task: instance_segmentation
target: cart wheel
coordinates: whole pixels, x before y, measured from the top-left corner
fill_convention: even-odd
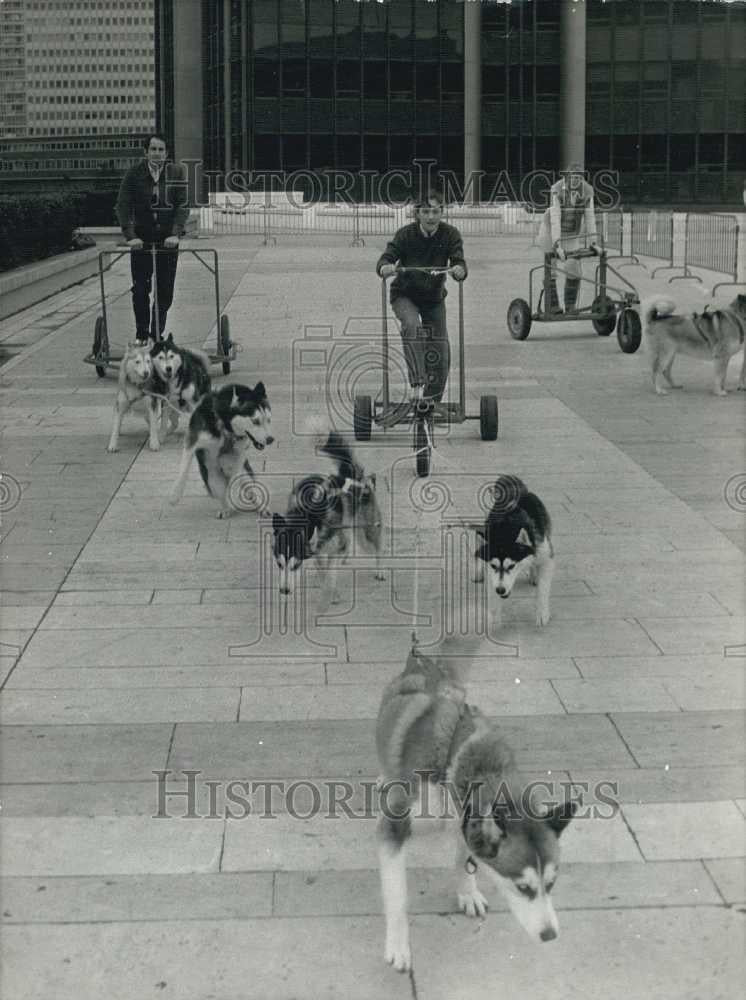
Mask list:
[[[516,298],[510,303],[507,313],[507,323],[512,338],[518,340],[525,340],[528,336],[531,328],[532,318],[530,309],[528,303],[520,298]]]
[[[354,414],[353,418],[354,432],[355,439],[359,441],[368,441],[371,437],[372,415],[372,406],[371,397],[367,395],[355,396],[354,403]]]
[[[631,354],[636,352],[641,342],[642,334],[640,317],[636,310],[629,308],[625,308],[619,315],[617,323],[617,337],[620,348],[624,353]]]
[[[493,395],[489,396],[483,395],[480,399],[480,427],[481,439],[485,441],[493,441],[497,439],[498,433],[498,406],[497,397]]]
[[[616,316],[614,304],[608,296],[602,295],[598,295],[594,300],[591,307],[591,312],[601,317],[592,320],[592,324],[594,328],[599,336],[609,336],[614,330],[616,323]]]
[[[415,421],[414,438],[414,445],[416,453],[416,472],[418,477],[424,477],[428,476],[430,468],[431,449],[428,440],[424,419],[419,419]]]
[[[230,324],[228,315],[222,315],[220,318],[219,341],[219,353],[224,356],[230,355],[232,344],[230,337]],[[231,369],[231,365],[229,361],[223,361],[222,366],[223,374],[228,375]]]
[[[103,316],[99,315],[96,320],[94,331],[94,339],[92,353],[95,358],[103,357],[108,361],[109,353],[109,349],[108,336]],[[106,369],[105,365],[96,365],[95,368],[98,377],[102,378],[106,377]]]

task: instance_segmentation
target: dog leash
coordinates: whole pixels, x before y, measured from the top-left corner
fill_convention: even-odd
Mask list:
[[[184,411],[175,406],[170,400],[169,398],[161,394],[152,392],[148,390],[144,390],[142,394],[154,399],[158,399],[164,402],[174,411],[181,416]]]

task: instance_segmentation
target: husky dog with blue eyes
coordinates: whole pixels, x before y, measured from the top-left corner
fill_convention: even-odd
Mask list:
[[[495,628],[501,625],[501,601],[508,598],[519,575],[525,572],[537,587],[536,624],[543,627],[550,621],[550,599],[551,583],[554,570],[554,552],[551,540],[551,521],[545,506],[537,496],[529,491],[523,482],[515,476],[503,475],[496,480],[493,490],[494,501],[483,528],[476,530],[482,541],[475,553],[475,582],[483,582],[487,568],[488,603],[491,626]]]
[[[221,503],[217,518],[229,517],[233,511],[230,499],[230,485],[235,476],[254,476],[249,457],[252,449],[260,452],[275,441],[271,433],[271,409],[264,384],[260,381],[253,389],[241,384],[228,384],[203,396],[192,413],[184,441],[184,448],[180,470],[171,494],[171,503],[176,505],[182,497],[192,460],[196,457],[203,482],[209,494]]]

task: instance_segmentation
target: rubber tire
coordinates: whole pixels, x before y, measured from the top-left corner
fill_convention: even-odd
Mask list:
[[[591,308],[592,312],[604,312],[608,314],[605,318],[592,320],[592,325],[599,336],[609,336],[613,331],[616,325],[617,319],[616,313],[612,301],[608,296],[602,295],[598,295],[593,301]]]
[[[525,340],[529,335],[532,322],[532,318],[530,308],[527,302],[521,298],[517,298],[510,303],[507,313],[507,324],[512,338],[516,340]]]
[[[480,429],[481,439],[485,441],[493,441],[497,439],[498,433],[498,404],[496,395],[484,395],[480,397]]]
[[[100,315],[96,318],[94,332],[94,339],[92,353],[95,358],[102,354],[108,359],[109,353],[108,337],[103,316]],[[106,367],[101,365],[96,365],[95,370],[99,378],[105,378],[107,373]]]
[[[220,318],[220,329],[219,333],[220,347],[220,353],[223,355],[229,355],[232,347],[232,343],[230,337],[230,324],[228,316],[222,315]],[[222,361],[222,370],[224,375],[228,375],[231,370],[231,366],[230,362]]]
[[[415,420],[414,429],[414,445],[416,453],[416,475],[421,478],[429,476],[431,455],[423,420]]]
[[[641,344],[642,332],[640,316],[634,308],[625,308],[620,313],[617,322],[617,337],[620,348],[625,354],[634,354]]]
[[[372,419],[372,403],[370,395],[361,395],[354,398],[354,413],[353,418],[354,434],[356,441],[369,441],[371,437]]]

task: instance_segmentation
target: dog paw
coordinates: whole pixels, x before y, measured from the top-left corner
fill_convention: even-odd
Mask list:
[[[150,440],[149,443],[149,451],[156,452],[160,451],[160,441],[156,441]]]
[[[116,453],[120,450],[119,449],[117,445],[111,446],[113,445],[108,445],[106,449],[108,453]]]
[[[727,396],[728,394],[727,390],[723,389],[717,389],[714,394],[717,396],[722,397]]]
[[[667,389],[661,388],[656,388],[656,393],[660,396],[664,396],[669,394]]]
[[[218,519],[226,519],[232,517],[232,510],[228,509],[221,509],[217,512],[216,517]]]
[[[386,576],[385,572],[381,571],[377,571],[375,574],[375,579],[378,581],[384,581],[386,580]]]
[[[736,388],[737,391],[746,391],[746,383],[740,382],[739,382]]]
[[[464,893],[458,893],[458,901],[459,909],[471,918],[477,917],[482,918],[486,915],[488,908],[488,902],[481,892],[476,888],[470,892]]]
[[[385,961],[390,965],[398,972],[404,973],[411,969],[411,952],[409,944],[405,936],[395,939],[387,937],[385,949]]]
[[[550,613],[549,609],[543,609],[541,610],[537,610],[536,617],[536,626],[541,627],[546,626],[550,620]]]

